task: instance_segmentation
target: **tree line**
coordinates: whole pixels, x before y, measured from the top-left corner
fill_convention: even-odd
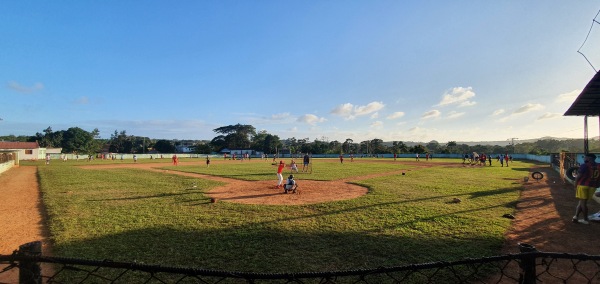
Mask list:
[[[237,124],[219,127],[213,130],[217,135],[211,141],[200,141],[193,145],[194,152],[200,154],[208,154],[218,152],[225,148],[232,149],[250,149],[269,154],[281,153],[283,149],[289,153],[340,154],[372,155],[414,153],[443,153],[447,154],[456,153],[524,153],[542,155],[564,151],[578,153],[583,152],[583,139],[569,139],[565,140],[547,139],[541,139],[534,142],[524,142],[512,145],[503,146],[495,145],[475,145],[459,144],[455,141],[450,141],[442,145],[434,140],[427,143],[417,143],[409,146],[403,141],[384,142],[381,138],[356,142],[350,138],[343,141],[328,141],[324,139],[292,138],[283,139],[266,131],[258,131],[251,125]],[[31,142],[37,141],[41,147],[52,148],[62,148],[62,153],[93,154],[105,151],[115,153],[177,153],[177,147],[182,142],[177,140],[153,139],[146,137],[128,135],[125,130],[119,131],[115,130],[109,139],[100,139],[98,129],[89,132],[77,127],[71,127],[66,130],[54,131],[49,127],[33,136],[0,136],[0,141]],[[600,142],[596,140],[589,140],[589,146],[590,152],[600,152]]]

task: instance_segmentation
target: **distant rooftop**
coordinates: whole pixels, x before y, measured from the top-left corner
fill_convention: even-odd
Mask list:
[[[38,142],[1,142],[0,140],[0,149],[35,149],[40,148]]]

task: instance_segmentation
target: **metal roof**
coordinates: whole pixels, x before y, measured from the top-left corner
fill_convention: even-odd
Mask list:
[[[40,148],[38,142],[8,142],[0,141],[0,149],[35,149]]]
[[[595,75],[586,86],[581,93],[575,100],[571,106],[564,114],[564,116],[600,116],[600,72],[597,72]]]

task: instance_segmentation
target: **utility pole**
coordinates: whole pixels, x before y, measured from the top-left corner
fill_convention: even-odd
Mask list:
[[[514,140],[516,139],[520,139],[518,138],[509,138],[510,141],[511,139],[512,151],[513,149],[513,154],[515,154]]]

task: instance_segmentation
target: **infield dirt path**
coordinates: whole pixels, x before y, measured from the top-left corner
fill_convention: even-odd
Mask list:
[[[574,186],[560,178],[560,174],[546,165],[545,167],[531,168],[530,172],[539,171],[544,173],[544,179],[539,181],[532,180],[530,173],[528,182],[524,183],[525,188],[522,192],[516,207],[515,219],[510,230],[506,234],[505,252],[518,253],[518,243],[525,243],[533,245],[540,251],[549,252],[582,253],[600,255],[600,247],[597,240],[600,236],[600,223],[592,222],[588,225],[572,223],[571,219],[574,215],[577,202],[575,198]],[[589,213],[592,214],[600,210],[600,204],[590,200],[589,205],[590,209]]]
[[[115,164],[87,166],[82,166],[82,168],[104,169],[115,168],[136,168],[159,172],[213,180],[225,183],[224,185],[212,189],[206,193],[206,195],[219,201],[242,203],[246,204],[279,205],[293,205],[317,203],[338,200],[345,200],[359,197],[367,193],[368,189],[360,186],[340,181],[322,181],[302,180],[301,176],[305,174],[296,174],[299,194],[282,194],[284,189],[275,189],[276,181],[275,173],[273,174],[274,180],[268,181],[247,181],[195,173],[189,173],[160,169],[159,167],[170,166],[170,163],[162,164]],[[183,165],[206,166],[198,162],[188,162]],[[224,161],[212,161],[211,166],[216,166]],[[361,179],[369,177],[361,176]]]
[[[36,167],[22,166],[24,167],[15,167],[0,175],[0,254],[11,254],[23,244],[35,241],[42,241],[43,254],[51,254],[51,247],[44,221],[44,211],[40,197]],[[18,270],[12,269],[0,274],[0,283],[18,283]]]
[[[539,251],[552,252],[583,253],[600,256],[600,250],[597,241],[600,235],[600,224],[594,223],[589,225],[575,224],[570,221],[576,204],[572,185],[560,179],[559,174],[547,165],[529,170],[544,172],[544,179],[537,181],[531,179],[527,182],[521,181],[524,187],[517,205],[512,226],[506,234],[504,253],[518,253],[518,243],[525,243],[535,246]],[[45,255],[51,254],[51,249],[44,223],[44,211],[41,205],[39,187],[35,167],[21,166],[0,174],[0,254],[10,254],[22,244],[37,240],[43,241]],[[263,204],[302,204],[355,198],[367,193],[367,189],[347,182],[400,173],[400,171],[388,172],[331,182],[299,180],[300,195],[284,195],[273,188],[274,182],[250,182],[212,176],[155,169],[169,164],[123,164],[94,166],[100,168],[130,167],[221,181],[227,183],[210,191],[208,195],[227,202]],[[434,164],[401,162],[422,167],[441,166],[461,166],[454,164]],[[590,213],[596,212],[600,207],[596,202],[590,202]],[[3,272],[0,276],[0,282],[4,281],[8,274]],[[316,190],[326,187],[327,191],[319,190],[317,195]]]

